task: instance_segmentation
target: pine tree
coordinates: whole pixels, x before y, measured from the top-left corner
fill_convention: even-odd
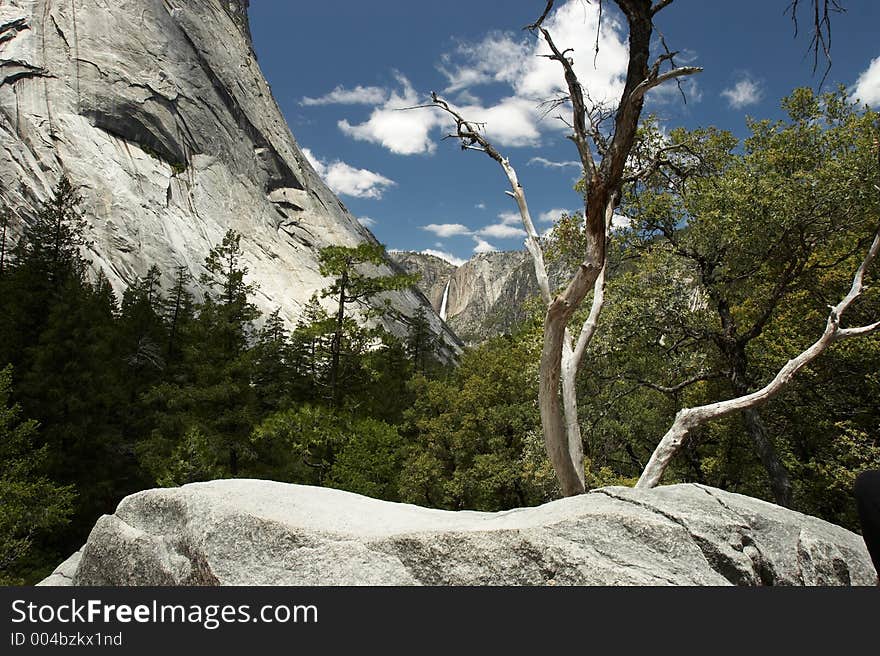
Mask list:
[[[206,272],[200,280],[208,289],[204,303],[198,306],[196,318],[182,330],[178,329],[174,348],[180,350],[182,359],[173,378],[154,388],[144,400],[155,409],[154,430],[138,449],[144,465],[156,479],[169,484],[190,482],[190,477],[238,476],[242,460],[249,457],[249,436],[257,416],[256,390],[252,384],[253,363],[248,341],[259,313],[249,298],[257,286],[246,283],[247,269],[243,264],[239,235],[229,230],[219,245],[211,249],[205,261]],[[184,276],[180,274],[171,298],[178,321],[185,303]],[[195,469],[183,465],[194,457],[201,464]]]
[[[33,577],[27,575],[27,569],[39,568],[42,558],[33,552],[37,538],[67,523],[75,492],[71,486],[60,486],[47,479],[41,471],[46,455],[46,447],[37,447],[37,422],[33,420],[21,421],[21,407],[11,403],[12,367],[0,369],[0,585],[20,584]],[[58,557],[50,552],[45,558]]]
[[[378,244],[364,243],[356,247],[331,246],[322,249],[319,253],[320,273],[324,276],[335,276],[333,283],[322,291],[322,297],[332,297],[336,304],[329,373],[330,402],[335,406],[339,406],[341,399],[341,358],[343,354],[345,332],[347,316],[346,307],[355,303],[368,303],[382,292],[403,289],[412,285],[417,281],[418,276],[398,274],[371,276],[362,272],[366,264],[376,267],[386,264],[386,255],[384,247]]]
[[[313,295],[305,307],[290,338],[289,360],[292,376],[292,397],[298,401],[317,401],[320,397],[319,389],[324,381],[329,360],[329,346],[333,328],[332,320],[321,306],[317,295]]]
[[[209,288],[202,312],[216,312],[216,328],[224,334],[219,337],[230,355],[244,347],[252,323],[260,314],[249,298],[256,290],[256,285],[244,282],[249,270],[242,263],[243,252],[240,245],[241,236],[229,229],[219,245],[211,249],[205,261],[206,272],[201,277],[201,282]]]
[[[171,363],[179,361],[181,357],[180,340],[180,335],[192,321],[195,315],[194,304],[194,299],[188,288],[192,281],[192,277],[186,265],[180,265],[175,270],[175,282],[169,296],[161,306],[161,313],[167,326],[167,343],[165,351],[166,362]]]
[[[281,310],[277,309],[269,315],[260,331],[252,352],[253,370],[253,384],[258,398],[261,413],[276,411],[291,402],[291,391],[293,380],[293,374],[290,360],[291,348],[284,322],[279,315]]]
[[[411,319],[405,345],[407,355],[411,361],[416,372],[421,373],[426,373],[436,367],[437,363],[436,354],[440,341],[440,337],[431,331],[424,306],[420,306]]]
[[[67,275],[83,275],[87,263],[81,256],[81,248],[87,244],[85,233],[87,223],[82,215],[81,208],[82,198],[67,178],[63,176],[56,186],[52,197],[43,204],[34,221],[25,227],[23,235],[16,248],[16,259],[22,266],[32,266],[42,271],[50,286],[59,284]]]
[[[164,358],[162,352],[162,345],[165,340],[165,329],[161,316],[162,307],[164,303],[160,282],[161,274],[157,265],[152,265],[145,277],[136,279],[125,291],[122,298],[120,330],[123,336],[126,362],[139,381],[149,372],[157,373],[164,369]]]
[[[112,511],[121,497],[138,489],[143,484],[136,472],[136,464],[132,457],[133,436],[123,435],[123,414],[127,409],[122,355],[116,335],[116,300],[108,280],[100,273],[94,286],[71,276],[58,292],[58,297],[48,309],[43,328],[36,343],[29,349],[28,368],[22,372],[17,396],[26,413],[41,421],[41,443],[46,446],[46,465],[49,476],[60,484],[75,484],[79,492],[70,533],[58,536],[70,547],[82,538],[100,514]]]
[[[392,334],[380,328],[370,331],[379,345],[371,349],[361,357],[362,366],[366,373],[363,386],[355,391],[359,413],[381,421],[397,424],[403,420],[403,411],[412,404],[413,398],[408,384],[414,370],[413,363],[409,357],[404,343]]]
[[[85,274],[88,263],[81,255],[81,248],[86,245],[85,232],[86,222],[80,210],[81,199],[68,180],[63,177],[56,187],[52,197],[43,204],[31,223],[26,224],[21,238],[11,251],[14,261],[12,266],[7,258],[4,264],[3,293],[0,299],[0,363],[11,362],[21,373],[29,367],[29,351],[42,332],[49,310],[64,290],[71,288],[67,283],[72,279],[75,287],[85,284]]]

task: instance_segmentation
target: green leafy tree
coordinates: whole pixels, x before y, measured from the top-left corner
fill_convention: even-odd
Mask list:
[[[331,298],[335,301],[334,328],[330,349],[329,378],[330,402],[335,406],[340,405],[342,381],[340,377],[346,330],[347,306],[357,303],[367,304],[381,293],[410,287],[417,281],[417,277],[403,274],[371,275],[366,269],[371,265],[374,271],[387,263],[387,257],[383,246],[371,243],[363,243],[356,247],[331,246],[322,248],[319,254],[320,272],[324,277],[333,277],[333,282],[322,291],[322,296]]]
[[[21,584],[39,576],[42,562],[58,555],[50,552],[42,558],[34,552],[36,538],[65,525],[69,520],[75,496],[73,486],[60,486],[46,477],[42,469],[46,456],[46,448],[37,445],[37,422],[33,420],[21,421],[21,407],[11,403],[12,368],[8,366],[0,371],[0,585]],[[36,570],[33,577],[30,570]]]
[[[624,203],[624,212],[634,220],[633,243],[638,250],[661,251],[682,262],[685,276],[693,281],[695,311],[682,312],[668,328],[670,340],[691,339],[713,361],[714,371],[691,370],[694,377],[723,373],[733,396],[743,396],[757,388],[754,345],[794,292],[812,284],[819,272],[847,264],[854,271],[853,259],[861,259],[864,235],[873,229],[878,208],[872,173],[877,166],[873,152],[876,114],[859,111],[847,101],[845,90],[819,97],[802,88],[783,101],[789,120],[750,122],[751,136],[745,140],[743,154],[736,153],[737,141],[729,134],[713,130],[673,131],[670,140],[687,147],[635,187]],[[741,412],[742,424],[765,468],[777,503],[792,505],[790,475],[757,407]]]
[[[622,212],[632,220],[628,229],[613,232],[609,245],[608,283],[601,328],[594,340],[578,384],[584,403],[585,449],[593,468],[604,467],[624,477],[637,477],[681,408],[698,406],[750,392],[774,377],[782,365],[814,341],[825,324],[828,308],[848,289],[878,215],[874,141],[876,115],[851,106],[842,92],[819,98],[802,89],[783,102],[789,114],[787,121],[750,123],[752,135],[741,145],[729,134],[712,129],[672,131],[665,137],[650,123],[643,128],[635,153],[647,160],[662,150],[664,160],[625,197]],[[756,496],[764,496],[854,527],[848,486],[855,471],[871,462],[852,450],[859,443],[870,454],[877,419],[872,372],[878,367],[876,337],[839,343],[798,375],[786,394],[759,409],[694,427],[665,480],[694,480]],[[874,291],[867,290],[849,313],[854,323],[868,323],[880,313]],[[564,222],[551,243],[563,251],[582,240],[580,221]]]
[[[328,486],[387,501],[399,501],[399,478],[403,454],[403,441],[396,427],[383,421],[367,417],[368,418],[353,418],[348,425],[346,437],[329,472],[327,482]]]
[[[544,502],[549,489],[556,493],[552,469],[544,457],[536,458],[540,421],[535,395],[537,380],[536,354],[539,342],[532,333],[525,339],[497,338],[463,355],[458,367],[446,377],[432,380],[417,374],[412,380],[414,403],[406,413],[403,433],[410,444],[400,478],[400,493],[402,501],[449,509],[498,510]]]
[[[239,476],[241,462],[249,457],[249,437],[257,418],[257,397],[252,381],[253,363],[248,341],[259,313],[249,298],[257,288],[246,282],[247,269],[242,263],[240,236],[229,230],[220,244],[211,249],[206,259],[202,282],[208,289],[205,300],[197,309],[197,315],[176,338],[182,353],[182,361],[174,378],[154,387],[144,399],[154,413],[154,431],[139,447],[141,461],[154,478],[169,483],[189,483],[187,478],[178,479],[176,475],[189,474],[178,466],[184,455],[201,448],[199,459],[208,464],[197,471],[210,471],[217,476]]]
[[[254,475],[294,483],[329,486],[388,500],[397,500],[397,481],[402,442],[395,427],[375,419],[358,417],[349,412],[321,406],[307,404],[300,407],[279,412],[269,416],[255,429],[252,439],[255,457],[250,467]]]

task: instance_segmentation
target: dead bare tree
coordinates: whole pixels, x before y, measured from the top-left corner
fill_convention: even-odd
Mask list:
[[[463,149],[482,152],[501,165],[510,185],[509,195],[516,201],[527,236],[525,245],[532,258],[542,298],[547,303],[539,375],[539,404],[546,449],[564,495],[569,496],[585,492],[583,450],[576,396],[576,379],[586,350],[596,331],[604,300],[607,240],[613,214],[619,203],[623,186],[659,168],[674,145],[662,147],[646,160],[640,156],[633,170],[627,171],[647,91],[664,83],[700,72],[701,67],[675,66],[676,52],[670,51],[661,36],[664,51],[652,61],[650,51],[655,16],[674,0],[613,0],[625,17],[629,29],[628,64],[623,92],[613,116],[613,128],[605,133],[600,124],[611,115],[586,102],[589,97],[573,69],[572,48],[559,49],[544,24],[554,8],[556,0],[548,0],[540,17],[525,28],[544,40],[552,53],[545,56],[561,65],[567,93],[549,103],[552,109],[569,105],[572,119],[564,121],[572,131],[568,138],[576,145],[585,176],[585,245],[582,261],[564,289],[554,296],[549,283],[540,240],[532,220],[525,195],[513,165],[488,141],[481,124],[468,120],[435,93],[430,104],[452,116],[456,130],[447,137],[459,140]],[[874,331],[878,324],[850,330],[839,328],[840,315],[860,294],[864,271],[876,254],[876,240],[849,294],[832,312],[824,337],[781,370],[775,380],[758,392],[727,401],[681,411],[642,474],[639,487],[652,487],[658,483],[667,464],[692,430],[706,421],[736,412],[748,412],[783,390],[797,371],[817,357],[835,340]],[[843,10],[836,0],[809,0],[814,10],[812,49],[815,53],[814,71],[821,50],[830,65],[830,31],[829,12]],[[593,294],[590,312],[574,341],[570,323],[591,290]],[[788,8],[797,28],[798,0],[793,0]]]
[[[554,6],[554,0],[548,0],[543,14],[527,28],[545,41],[551,51],[547,57],[562,66],[567,92],[558,105],[567,104],[571,108],[570,138],[577,148],[585,176],[585,210],[586,246],[582,261],[563,291],[556,296],[552,295],[538,235],[533,224],[524,192],[513,166],[488,140],[478,124],[467,120],[436,94],[432,95],[433,104],[453,117],[457,130],[450,136],[461,141],[462,149],[482,151],[502,167],[510,185],[509,195],[516,201],[527,236],[526,247],[532,257],[542,296],[547,305],[544,326],[544,338],[540,365],[539,404],[546,449],[564,494],[571,496],[585,491],[582,441],[578,418],[575,382],[585,352],[595,332],[604,299],[606,244],[610,223],[621,196],[627,161],[634,144],[646,92],[664,82],[699,72],[699,67],[675,67],[675,53],[666,51],[651,62],[650,53],[654,16],[673,0],[614,0],[626,18],[629,29],[629,62],[623,91],[615,113],[613,131],[607,135],[602,132],[585,100],[585,91],[574,70],[571,47],[560,51],[544,23]],[[592,309],[575,342],[569,328],[572,319],[591,290],[593,294]]]

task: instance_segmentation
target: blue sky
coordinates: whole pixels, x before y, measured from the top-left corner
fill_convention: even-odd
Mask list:
[[[254,45],[261,66],[298,141],[345,204],[390,249],[430,251],[463,261],[475,252],[521,248],[522,237],[513,202],[505,194],[506,180],[498,165],[481,153],[463,152],[446,135],[440,114],[430,109],[402,112],[397,109],[426,101],[433,89],[463,109],[467,118],[485,122],[488,136],[516,167],[540,231],[561,211],[579,209],[582,200],[572,188],[578,174],[576,153],[556,112],[542,117],[540,102],[552,97],[563,81],[552,63],[536,56],[542,46],[520,28],[540,15],[544,0],[447,0],[443,2],[323,0],[317,3],[253,0],[250,11]],[[789,0],[677,0],[658,15],[656,23],[671,48],[682,52],[677,63],[702,66],[706,70],[686,83],[687,105],[674,86],[650,92],[647,110],[656,113],[666,127],[714,125],[745,135],[745,117],[778,118],[780,99],[797,86],[817,87],[824,71],[824,60],[814,75],[809,45],[808,0],[802,0],[799,37],[785,11]],[[625,69],[626,32],[610,1],[605,1],[599,55],[593,62],[597,7],[586,0],[561,0],[549,23],[559,46],[574,47],[575,64],[592,97],[613,102]],[[832,15],[832,65],[825,88],[843,84],[874,107],[880,107],[880,3],[875,0],[842,0],[847,13]]]

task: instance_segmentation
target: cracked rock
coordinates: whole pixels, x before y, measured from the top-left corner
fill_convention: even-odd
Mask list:
[[[63,563],[42,585],[719,585],[873,585],[876,581],[873,567],[861,537],[836,525],[751,498],[689,483],[642,491],[617,486],[539,506],[496,513],[443,511],[375,500],[343,491],[255,480],[224,480],[142,492],[123,499],[115,513],[99,519],[82,550]]]

